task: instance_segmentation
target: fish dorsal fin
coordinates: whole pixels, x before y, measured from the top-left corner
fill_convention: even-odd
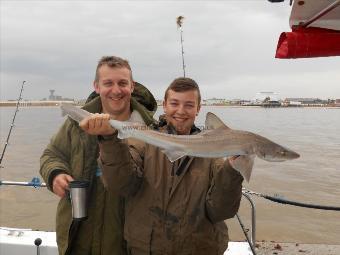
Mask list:
[[[206,115],[205,126],[208,130],[211,129],[217,129],[222,127],[227,129],[231,129],[226,125],[225,125],[223,121],[213,113],[209,112]]]
[[[140,113],[136,110],[134,110],[131,114],[131,115],[128,121],[131,122],[136,123],[140,123],[145,124],[145,123]]]

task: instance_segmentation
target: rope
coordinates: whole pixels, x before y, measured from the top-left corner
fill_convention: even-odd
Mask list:
[[[314,209],[327,210],[340,211],[340,207],[334,206],[322,205],[306,203],[289,200],[283,198],[270,196],[264,194],[251,191],[244,188],[243,187],[244,192],[249,194],[258,196],[264,198],[273,202],[284,204],[292,205],[294,206],[308,208]]]

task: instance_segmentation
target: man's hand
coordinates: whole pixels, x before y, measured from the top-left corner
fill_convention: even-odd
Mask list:
[[[52,185],[53,191],[55,194],[62,198],[65,197],[66,193],[66,190],[69,190],[69,182],[73,181],[74,180],[71,175],[65,174],[59,174],[55,177],[54,177]]]
[[[100,114],[96,113],[86,118],[79,123],[79,126],[87,133],[91,135],[110,135],[114,134],[115,130],[109,123],[110,118],[110,114]]]

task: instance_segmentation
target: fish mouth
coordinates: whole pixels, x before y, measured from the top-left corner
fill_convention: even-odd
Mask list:
[[[277,161],[280,161],[291,160],[299,158],[300,156],[299,154],[293,151],[287,151],[283,153],[282,152],[282,157],[280,157],[282,158],[278,157]]]
[[[299,154],[295,152],[290,152],[289,155],[291,159],[296,159],[300,157],[300,154]]]
[[[299,158],[301,156],[297,153],[289,150],[290,151],[282,151],[272,154],[269,153],[265,154],[260,154],[256,153],[258,157],[270,162],[282,162],[287,160],[291,160]]]

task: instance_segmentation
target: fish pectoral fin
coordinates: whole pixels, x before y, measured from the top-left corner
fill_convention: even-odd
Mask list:
[[[247,182],[249,182],[251,175],[254,163],[255,155],[242,155],[240,156],[231,162],[232,167],[240,173],[244,178]]]
[[[163,149],[162,152],[167,156],[171,163],[172,162],[173,162],[187,155],[186,154],[186,153],[182,151],[178,150],[169,150]]]

